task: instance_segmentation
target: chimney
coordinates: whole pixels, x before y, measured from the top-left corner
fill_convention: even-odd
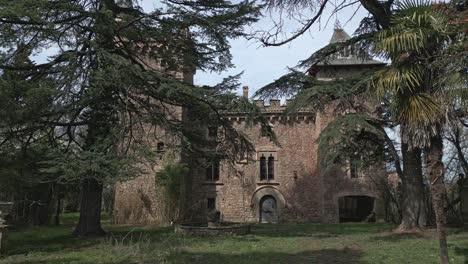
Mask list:
[[[247,100],[249,99],[249,87],[247,86],[243,86],[243,98]]]

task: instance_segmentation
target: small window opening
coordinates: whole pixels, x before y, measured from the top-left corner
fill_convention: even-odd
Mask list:
[[[260,179],[262,180],[266,180],[267,178],[267,173],[266,160],[266,156],[265,158],[263,154],[262,155],[260,158]]]
[[[214,198],[207,198],[207,210],[210,211],[214,211],[216,208],[216,199]]]
[[[210,163],[206,169],[206,180],[211,181],[218,181],[219,179],[220,171],[220,167],[219,160],[215,160]]]
[[[218,128],[216,127],[209,127],[208,130],[208,136],[211,138],[216,138],[218,135]]]
[[[269,127],[263,127],[262,125],[261,132],[261,137],[268,137],[270,136],[270,132],[268,128]]]
[[[350,173],[349,172],[350,178],[358,178],[360,174],[360,168],[361,158],[359,155],[355,154],[350,157],[349,165]]]
[[[163,152],[165,151],[165,147],[164,143],[160,142],[158,143],[157,144],[157,152]]]
[[[271,153],[268,159],[268,180],[273,180],[274,178],[274,158]]]

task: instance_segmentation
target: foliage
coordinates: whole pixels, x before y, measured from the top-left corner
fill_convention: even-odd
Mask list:
[[[164,186],[164,196],[167,200],[167,203],[170,208],[169,210],[173,212],[179,208],[182,196],[183,188],[189,172],[189,170],[187,166],[178,162],[172,157],[166,157],[165,164],[162,169],[156,172],[156,182],[157,186]],[[168,154],[169,156],[172,154]]]
[[[381,124],[374,119],[362,114],[346,114],[338,117],[328,124],[321,134],[318,141],[319,145],[319,156],[321,164],[325,168],[330,168],[335,164],[339,164],[344,165],[348,158],[353,155],[360,155],[365,158],[359,166],[363,167],[368,166],[377,162],[381,162],[385,160],[384,149],[383,150],[386,135]]]
[[[429,145],[429,138],[438,133],[434,128],[445,123],[445,116],[451,105],[466,96],[467,89],[466,58],[460,58],[448,61],[443,57],[455,51],[458,57],[463,55],[459,47],[466,45],[466,36],[459,25],[451,22],[449,16],[441,10],[437,9],[429,2],[420,2],[404,1],[398,4],[398,10],[393,18],[391,27],[378,33],[375,38],[374,51],[383,57],[392,60],[392,64],[375,74],[372,84],[378,96],[390,98],[390,108],[394,119],[405,126],[405,141],[410,142],[412,146],[424,147]]]
[[[148,131],[154,128],[165,131],[179,141],[178,146],[189,152],[204,153],[204,135],[198,128],[207,125],[219,126],[226,134],[226,141],[217,151],[233,155],[241,149],[252,151],[252,147],[245,136],[235,130],[229,122],[221,118],[220,111],[253,108],[232,92],[239,84],[235,76],[213,87],[191,85],[190,79],[196,69],[218,72],[232,66],[229,39],[244,36],[244,26],[256,22],[260,6],[249,0],[233,3],[221,0],[207,1],[163,1],[150,11],[145,11],[136,0],[119,1],[113,0],[79,0],[75,1],[25,0],[12,1],[0,0],[0,147],[23,151],[42,141],[51,150],[52,156],[42,164],[42,172],[56,177],[54,182],[79,183],[91,182],[100,185],[138,174],[139,165],[152,160],[155,151],[139,150],[149,140],[157,140],[159,133],[151,139]],[[257,112],[252,111],[251,119],[266,125]],[[185,123],[182,118],[188,111],[193,118]]]

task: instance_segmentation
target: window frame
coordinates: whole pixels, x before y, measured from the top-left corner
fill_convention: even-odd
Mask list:
[[[207,197],[206,203],[207,201],[207,205],[206,207],[208,211],[212,211],[216,210],[216,198],[214,197]]]
[[[258,157],[259,166],[256,168],[260,170],[259,171],[260,181],[274,181],[275,179],[276,161],[278,160],[277,156],[277,152],[273,151],[260,151],[257,153]]]
[[[208,181],[212,182],[216,182],[220,180],[220,161],[221,160],[217,159],[209,162],[208,166],[206,167],[205,180]]]
[[[355,154],[350,156],[348,162],[348,168],[349,170],[348,175],[350,179],[354,179],[361,178],[362,174],[360,167],[361,159],[362,161],[362,156],[356,153]]]

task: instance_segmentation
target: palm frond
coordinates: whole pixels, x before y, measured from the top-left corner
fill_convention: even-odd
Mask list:
[[[371,86],[373,86],[378,97],[383,97],[389,94],[404,93],[405,88],[411,92],[422,83],[423,77],[424,72],[422,67],[418,65],[415,65],[395,67],[393,64],[389,66],[376,72],[371,80]]]
[[[394,106],[394,110],[396,117],[401,123],[406,124],[410,124],[414,127],[425,127],[431,124],[436,124],[441,120],[443,116],[443,112],[442,107],[440,102],[436,101],[434,97],[428,94],[424,93],[414,93],[403,97],[399,97],[395,102]]]

